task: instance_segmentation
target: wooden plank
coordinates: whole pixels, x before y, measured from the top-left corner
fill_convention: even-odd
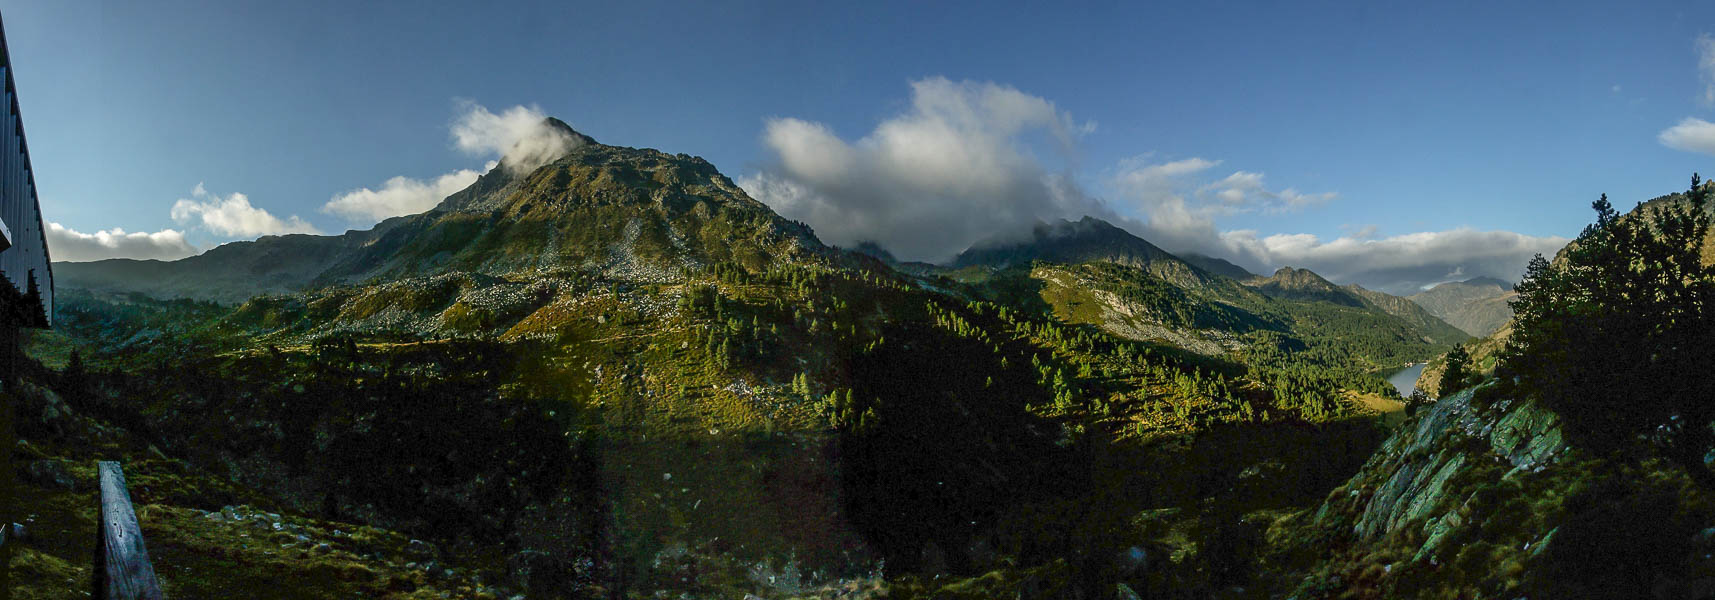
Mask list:
[[[12,548],[7,543],[7,538],[13,537],[10,524],[4,520],[0,520],[0,600],[9,600],[13,597],[11,590],[12,586],[9,568],[12,556]]]
[[[100,546],[97,552],[98,597],[110,600],[164,600],[155,572],[149,559],[120,464],[113,461],[99,461],[98,466],[100,485]]]

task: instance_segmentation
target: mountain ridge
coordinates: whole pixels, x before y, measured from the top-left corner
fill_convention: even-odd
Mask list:
[[[955,257],[950,266],[954,268],[985,266],[1000,269],[1042,261],[1069,264],[1092,262],[1106,262],[1139,268],[1181,286],[1199,286],[1211,282],[1212,274],[1102,219],[1086,216],[1077,221],[1059,220],[1052,223],[1039,223],[1032,228],[1028,238],[1020,239],[1016,236],[1000,235],[978,242]]]
[[[386,219],[372,228],[328,236],[293,234],[223,244],[201,254],[176,261],[117,259],[79,263],[55,263],[64,286],[106,292],[138,292],[164,299],[185,298],[233,304],[262,293],[283,293],[389,277],[426,276],[459,270],[493,275],[590,266],[630,271],[632,276],[660,280],[663,271],[731,258],[758,266],[781,256],[834,255],[805,226],[780,218],[701,158],[652,150],[602,145],[555,120],[550,120],[579,142],[563,155],[528,173],[515,173],[505,161],[426,212]]]
[[[1270,297],[1293,300],[1316,301],[1355,307],[1364,307],[1364,300],[1343,287],[1336,285],[1310,270],[1286,266],[1278,269],[1270,277],[1260,277],[1243,282]]]
[[[1241,281],[1256,277],[1256,274],[1243,267],[1224,259],[1194,252],[1177,254],[1181,259],[1206,271]]]

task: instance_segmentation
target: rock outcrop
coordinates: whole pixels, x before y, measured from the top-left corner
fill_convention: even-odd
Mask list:
[[[1664,461],[1623,462],[1588,455],[1567,444],[1557,416],[1530,401],[1511,398],[1494,382],[1446,397],[1401,425],[1353,478],[1337,489],[1302,522],[1279,522],[1271,536],[1293,540],[1282,554],[1312,563],[1292,595],[1298,598],[1336,597],[1337,591],[1366,590],[1355,597],[1449,597],[1704,598],[1715,586],[1715,562],[1706,557],[1715,547],[1715,535],[1699,536],[1711,515],[1710,495]]]

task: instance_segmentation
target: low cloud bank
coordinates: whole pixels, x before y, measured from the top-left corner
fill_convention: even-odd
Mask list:
[[[1026,146],[1026,137],[1046,138],[1057,158],[1070,163],[1077,138],[1093,130],[1094,124],[1080,123],[1048,101],[1004,85],[932,78],[911,83],[911,105],[904,113],[885,120],[864,137],[848,143],[823,124],[792,118],[768,119],[762,139],[777,160],[765,170],[739,179],[740,187],[788,218],[808,222],[827,242],[849,246],[865,240],[878,243],[903,260],[944,261],[975,242],[999,232],[1025,232],[1037,221],[1090,214],[1111,215],[1099,202],[1087,196],[1066,176],[1038,161]]]
[[[466,188],[477,180],[481,173],[466,168],[436,177],[431,182],[400,176],[396,176],[388,180],[378,189],[362,188],[337,195],[323,207],[323,211],[344,217],[355,222],[377,222],[392,217],[424,212],[433,208],[448,196]]]
[[[1154,164],[1137,158],[1126,162],[1112,179],[1118,202],[1143,217],[1116,223],[1171,251],[1199,253],[1224,258],[1265,276],[1281,266],[1305,267],[1339,283],[1355,283],[1389,293],[1410,294],[1425,284],[1484,275],[1517,282],[1529,258],[1538,253],[1554,255],[1569,239],[1556,236],[1539,237],[1504,231],[1480,231],[1468,228],[1377,237],[1374,225],[1328,240],[1312,234],[1262,234],[1253,230],[1221,230],[1218,219],[1241,212],[1279,212],[1314,207],[1338,197],[1332,193],[1305,195],[1290,189],[1272,192],[1262,185],[1263,176],[1241,171],[1210,184],[1198,184],[1198,175],[1220,165],[1219,161],[1193,158]]]
[[[1219,246],[1229,249],[1241,264],[1293,266],[1310,269],[1333,281],[1358,283],[1372,289],[1400,295],[1415,293],[1428,284],[1486,276],[1517,283],[1530,258],[1536,254],[1551,256],[1568,242],[1568,238],[1553,236],[1539,237],[1504,231],[1479,231],[1468,227],[1444,231],[1412,233],[1376,239],[1345,236],[1326,241],[1310,234],[1279,234],[1262,237],[1248,231],[1222,233]]]
[[[56,261],[79,262],[118,258],[175,260],[198,254],[199,250],[187,242],[182,231],[169,229],[153,232],[127,232],[119,228],[89,233],[84,233],[68,228],[57,222],[49,222],[46,234],[50,257]]]

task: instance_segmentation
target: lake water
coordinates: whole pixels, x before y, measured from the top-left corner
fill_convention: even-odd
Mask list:
[[[1415,389],[1415,383],[1427,363],[1419,363],[1388,375],[1387,380],[1396,387],[1402,397],[1408,397]]]

